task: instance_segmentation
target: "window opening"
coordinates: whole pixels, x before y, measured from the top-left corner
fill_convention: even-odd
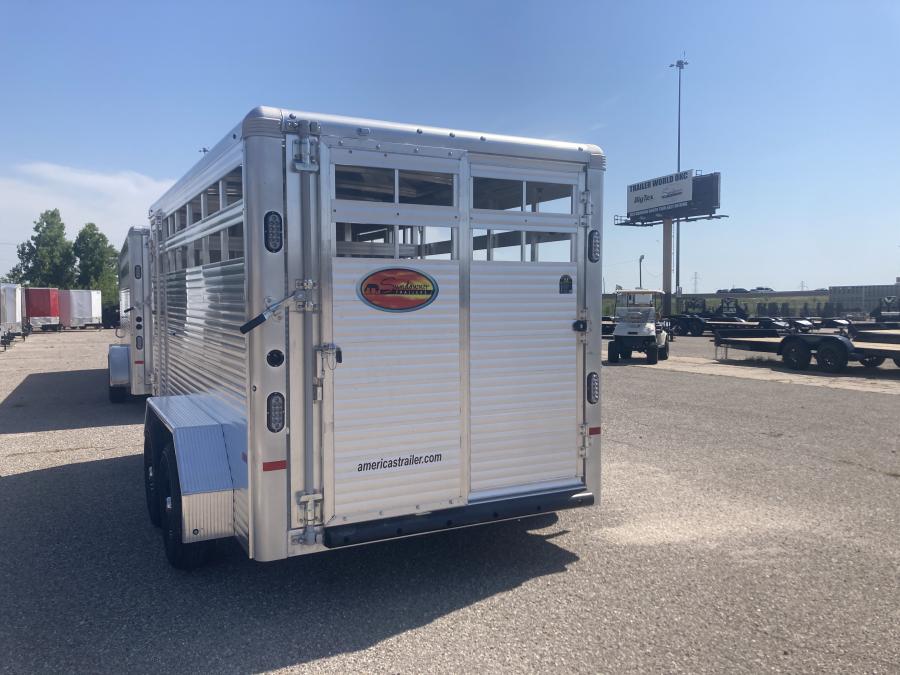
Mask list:
[[[533,212],[568,214],[573,213],[573,186],[569,184],[563,184],[544,182],[537,182],[527,181],[526,186],[526,210]]]
[[[454,206],[454,174],[416,171],[399,170],[399,204],[415,204],[441,206]]]
[[[515,180],[479,177],[473,177],[473,208],[481,209],[523,211],[523,194],[522,181]]]
[[[393,169],[342,165],[335,165],[335,199],[395,203],[395,178]]]

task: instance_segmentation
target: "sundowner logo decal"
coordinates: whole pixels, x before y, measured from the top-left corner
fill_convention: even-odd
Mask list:
[[[360,299],[368,305],[378,310],[390,312],[406,312],[418,310],[429,305],[438,297],[438,285],[434,278],[424,273],[409,268],[386,268],[372,273],[361,280],[356,290]]]

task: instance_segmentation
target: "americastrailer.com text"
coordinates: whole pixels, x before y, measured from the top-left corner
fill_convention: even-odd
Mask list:
[[[363,462],[358,465],[358,472],[395,468],[440,462],[442,459],[442,453],[434,453],[432,454],[411,454],[407,456],[391,458],[384,458],[371,462]]]

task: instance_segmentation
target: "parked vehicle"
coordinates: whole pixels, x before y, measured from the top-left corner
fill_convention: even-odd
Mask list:
[[[129,396],[150,395],[153,354],[151,348],[154,323],[152,317],[151,279],[149,275],[150,229],[131,227],[118,257],[119,318],[116,336],[120,342],[108,346],[109,399],[114,403],[124,402]]]
[[[257,108],[151,207],[148,259],[152,310],[122,298],[122,317],[151,328],[153,346],[144,351],[144,366],[152,362],[152,393],[146,406],[144,476],[149,519],[161,527],[167,559],[178,568],[202,565],[214,540],[235,536],[251,558],[262,561],[590,505],[599,493],[600,365],[602,344],[601,201],[604,157],[597,147],[262,108]],[[542,204],[569,200],[569,213],[542,212]]]
[[[0,287],[0,344],[5,348],[13,344],[16,337],[25,337],[26,333],[23,329],[22,307],[23,303],[22,287],[18,284],[2,283]]]
[[[754,287],[751,292],[775,292],[773,288],[767,287],[757,286],[759,287]]]
[[[97,290],[72,289],[59,291],[60,326],[70,329],[91,327],[102,328],[102,314],[101,291]]]
[[[669,334],[658,320],[658,307],[663,295],[661,291],[640,289],[616,291],[616,321],[613,337],[608,346],[608,358],[611,363],[615,363],[622,359],[630,359],[634,351],[644,353],[648,364],[655,364],[660,360],[667,360],[669,356]]]
[[[43,331],[61,331],[59,301],[59,292],[57,288],[35,287],[24,287],[24,321],[33,329],[39,329]]]
[[[748,289],[737,287],[739,288],[732,288],[727,292],[734,294],[747,294],[751,291],[746,290]]]
[[[714,310],[706,310],[706,303],[702,301],[698,304],[686,303],[686,313],[675,315],[667,318],[675,335],[685,335],[700,336],[707,332],[727,325],[740,324],[740,327],[757,328],[757,324],[750,324],[747,320],[747,312],[743,309],[735,298],[726,297],[721,299],[719,306]]]

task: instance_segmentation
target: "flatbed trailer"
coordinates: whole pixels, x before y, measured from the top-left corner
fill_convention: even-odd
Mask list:
[[[724,348],[726,357],[729,349],[735,349],[776,354],[780,356],[788,367],[798,370],[806,370],[814,356],[820,369],[834,373],[842,371],[850,361],[858,361],[865,367],[876,368],[889,358],[900,367],[900,331],[866,331],[853,339],[841,334],[794,334],[784,335],[775,330],[767,329],[753,330],[724,330],[716,331],[714,340],[718,356],[719,348]]]

